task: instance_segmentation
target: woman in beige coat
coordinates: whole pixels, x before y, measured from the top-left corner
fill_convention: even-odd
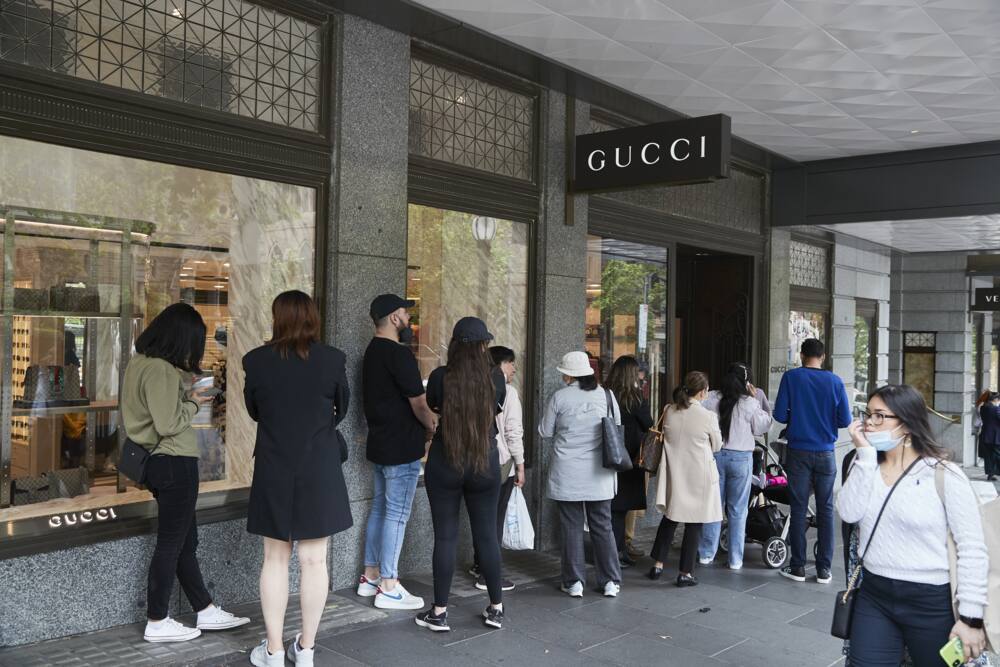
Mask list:
[[[703,524],[722,520],[718,470],[713,455],[722,448],[723,443],[717,415],[700,404],[707,397],[709,386],[707,375],[694,370],[686,375],[683,385],[674,390],[673,403],[665,408],[663,417],[664,439],[664,455],[661,460],[657,482],[656,506],[663,514],[651,554],[655,562],[648,575],[650,579],[659,579],[678,523],[685,523],[677,582],[677,586],[695,586],[698,582],[692,574]]]

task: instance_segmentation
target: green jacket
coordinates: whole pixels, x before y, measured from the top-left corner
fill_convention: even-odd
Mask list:
[[[129,363],[125,373],[120,399],[122,416],[128,438],[150,450],[159,444],[156,453],[176,456],[199,457],[199,451],[196,433],[190,425],[199,408],[198,404],[188,399],[184,384],[183,372],[164,360],[137,354]]]

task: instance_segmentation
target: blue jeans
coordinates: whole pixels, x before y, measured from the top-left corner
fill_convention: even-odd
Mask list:
[[[850,664],[854,667],[899,667],[904,646],[908,649],[914,667],[938,667],[943,664],[938,651],[948,642],[949,633],[954,623],[949,584],[936,585],[907,582],[874,575],[866,570],[857,597],[851,626],[850,647]]]
[[[804,567],[806,563],[806,546],[807,514],[809,498],[814,492],[816,499],[816,517],[818,532],[818,550],[816,560],[817,569],[831,569],[834,541],[833,491],[837,470],[834,450],[820,451],[808,451],[788,448],[785,469],[787,474],[791,501],[791,513],[788,539],[791,547],[791,568]]]
[[[420,460],[407,464],[388,466],[376,464],[374,468],[374,495],[367,523],[365,542],[365,567],[379,567],[381,578],[398,579],[398,562],[421,468]]]
[[[753,465],[752,452],[723,449],[714,455],[719,474],[721,500],[728,522],[728,537],[729,565],[734,566],[741,566],[743,561],[746,522]],[[704,525],[698,550],[700,559],[714,559],[719,545],[721,526],[721,521]]]

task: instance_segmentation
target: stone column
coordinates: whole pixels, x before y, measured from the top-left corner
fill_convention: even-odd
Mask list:
[[[534,441],[532,470],[526,490],[527,499],[536,521],[536,535],[540,549],[550,549],[558,545],[558,520],[553,503],[545,498],[550,449],[535,430],[547,399],[562,383],[554,368],[564,353],[574,350],[583,350],[585,329],[586,248],[588,195],[578,195],[566,200],[566,113],[574,113],[577,134],[589,133],[589,105],[577,102],[567,111],[567,96],[549,91],[543,94],[541,141],[542,179],[542,209],[539,223],[535,297],[538,335],[536,339],[534,354],[537,393],[534,398],[536,423],[524,425]],[[573,225],[566,225],[567,200],[573,207]]]
[[[409,37],[346,13],[340,19],[337,55],[337,102],[333,119],[336,142],[331,193],[331,219],[328,237],[326,328],[328,341],[347,353],[348,375],[352,395],[349,413],[340,428],[348,444],[350,458],[344,469],[355,527],[333,537],[331,553],[331,587],[336,588],[353,584],[363,561],[364,526],[372,494],[371,464],[365,458],[366,427],[363,413],[360,370],[363,353],[374,331],[367,311],[373,297],[384,292],[405,293],[406,267],[409,54]],[[429,549],[415,545],[415,524],[427,518],[425,494],[418,492],[400,564],[401,571],[411,570],[410,555],[417,551],[426,552],[429,564]]]
[[[782,374],[786,370],[788,361],[788,321],[790,309],[790,250],[791,234],[786,228],[772,228],[770,232],[769,249],[769,331],[768,335],[769,369],[760,369],[756,374],[761,380],[769,398],[773,401],[776,397]]]

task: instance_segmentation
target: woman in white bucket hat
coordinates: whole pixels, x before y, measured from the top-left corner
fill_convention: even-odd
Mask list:
[[[548,482],[548,497],[556,501],[561,519],[562,545],[562,590],[573,597],[582,597],[585,583],[584,536],[584,516],[589,527],[599,588],[605,596],[614,597],[620,591],[621,571],[611,525],[611,501],[616,491],[617,475],[615,471],[603,467],[602,446],[603,435],[601,419],[610,412],[617,423],[621,423],[620,411],[613,394],[600,390],[587,353],[575,351],[566,354],[557,368],[566,386],[555,391],[548,401],[539,428],[540,436],[552,439],[552,453]]]

